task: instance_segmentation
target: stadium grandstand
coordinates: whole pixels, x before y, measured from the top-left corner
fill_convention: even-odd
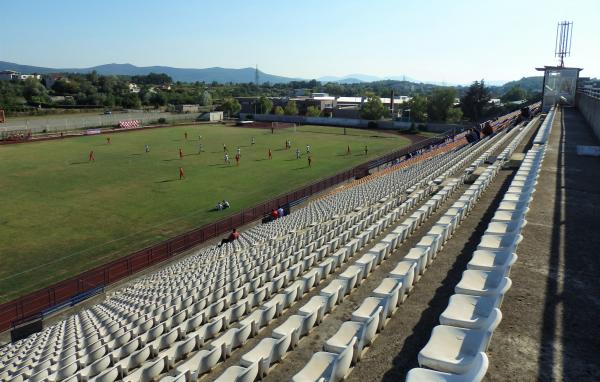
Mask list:
[[[540,177],[546,176],[544,168],[556,149],[563,110],[554,107],[541,115],[539,103],[529,109],[525,120],[516,112],[492,125],[493,133],[472,141],[469,130],[442,143],[381,166],[378,171],[308,200],[287,215],[268,223],[245,228],[238,239],[221,246],[204,246],[185,257],[109,291],[103,301],[83,307],[32,335],[0,348],[0,381],[26,381],[226,381],[332,381],[347,380],[478,381],[493,369],[495,360],[489,353],[497,338],[512,290],[511,268],[522,262],[519,247],[528,237],[526,226]],[[432,308],[436,312],[427,323],[419,325],[420,316]],[[432,299],[437,288],[450,291]],[[451,270],[458,276],[444,283]],[[512,351],[518,345],[501,343]],[[386,370],[372,366],[376,363],[384,364]]]

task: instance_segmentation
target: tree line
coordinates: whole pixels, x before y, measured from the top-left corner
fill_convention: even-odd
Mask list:
[[[505,112],[504,108],[513,106],[500,106],[488,104],[491,97],[500,97],[505,104],[521,100],[532,101],[540,97],[539,93],[524,89],[516,84],[507,90],[502,88],[503,94],[498,93],[499,87],[487,87],[483,81],[476,81],[468,87],[460,86],[444,86],[391,80],[352,84],[332,83],[322,83],[315,80],[273,84],[200,82],[190,83],[173,82],[168,75],[160,73],[131,76],[99,75],[96,71],[86,74],[65,73],[51,85],[36,79],[0,81],[0,108],[10,111],[36,107],[82,106],[86,107],[135,109],[144,108],[161,108],[169,110],[179,104],[198,104],[204,106],[219,105],[221,109],[233,115],[237,114],[241,108],[235,97],[262,96],[258,101],[258,112],[292,115],[298,114],[297,104],[290,102],[283,106],[274,106],[268,97],[291,97],[300,89],[308,95],[312,92],[324,92],[334,96],[365,96],[367,101],[362,105],[361,114],[363,118],[375,120],[390,116],[388,109],[382,105],[379,97],[389,97],[392,89],[396,95],[407,95],[413,98],[409,102],[398,106],[404,118],[417,122],[436,121],[453,123],[465,119],[473,121]],[[312,105],[305,111],[308,116],[318,116],[322,112]],[[460,98],[460,106],[455,101]]]

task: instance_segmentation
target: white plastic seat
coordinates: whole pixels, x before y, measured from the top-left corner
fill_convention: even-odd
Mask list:
[[[455,293],[479,296],[500,296],[500,301],[506,292],[511,287],[512,283],[510,279],[504,276],[504,272],[498,272],[475,270],[465,270],[460,281],[455,287]]]
[[[408,236],[409,232],[410,231],[408,226],[402,225],[400,225],[393,230],[392,229],[392,233],[398,235],[398,241],[397,246],[398,246],[403,242],[405,241]]]
[[[388,257],[391,252],[389,243],[384,242],[380,242],[376,244],[368,251],[368,253],[372,253],[376,255],[377,257],[377,265],[381,263],[382,260]]]
[[[325,342],[324,349],[325,351],[335,353],[342,353],[352,341],[356,337],[355,347],[353,353],[352,363],[356,363],[361,358],[361,354],[365,346],[369,346],[372,342],[376,334],[379,323],[379,314],[374,314],[365,322],[347,321],[343,322],[336,333]]]
[[[348,280],[334,279],[325,287],[321,289],[320,294],[326,296],[337,296],[337,300],[336,304],[341,303],[341,302],[346,294],[350,292],[345,289],[348,287]]]
[[[515,252],[518,245],[522,240],[523,236],[519,234],[515,233],[497,234],[489,234],[485,233],[482,237],[478,246],[477,249],[489,249],[498,250],[502,249],[511,252]]]
[[[516,234],[520,233],[521,229],[527,224],[527,220],[518,220],[516,221],[508,221],[504,222],[500,221],[493,221],[489,223],[486,229],[485,234]]]
[[[492,296],[476,296],[460,294],[455,294],[450,297],[449,303],[446,308],[439,317],[440,324],[444,325],[461,327],[472,329],[485,329],[491,327],[496,327],[502,318],[502,314],[496,307],[499,298]]]
[[[454,232],[458,224],[458,215],[451,216],[445,215],[441,217],[440,218],[436,223],[437,225],[441,225],[442,226],[447,227],[449,236],[453,235]]]
[[[318,266],[321,271],[322,278],[326,278],[328,274],[329,274],[334,271],[335,266],[335,262],[332,258],[328,258],[319,263]]]
[[[489,362],[487,357],[484,352],[478,352],[470,368],[465,374],[453,374],[429,369],[417,368],[411,369],[406,376],[406,382],[481,382],[487,372]]]
[[[417,262],[409,260],[405,261],[404,260],[399,262],[393,270],[389,272],[389,277],[397,278],[401,280],[402,283],[400,301],[404,302],[408,294],[412,291],[416,277],[418,274],[417,266]]]
[[[147,382],[154,381],[156,377],[160,375],[167,366],[167,360],[163,357],[142,366],[138,370],[122,379],[127,382]]]
[[[515,253],[504,250],[494,250],[486,249],[484,250],[475,250],[471,259],[467,265],[467,269],[472,270],[477,270],[501,272],[507,277],[512,266],[516,261],[518,257]]]
[[[211,346],[207,349],[201,349],[176,368],[179,373],[191,372],[193,380],[197,380],[199,376],[211,370],[219,361],[221,359],[224,352],[224,345],[220,346]]]
[[[218,338],[212,342],[213,346],[221,346],[221,344],[225,344],[225,351],[224,358],[230,355],[232,350],[244,345],[252,333],[256,332],[256,323],[252,322],[238,328],[234,328],[230,329]]]
[[[225,372],[216,379],[215,382],[252,382],[256,379],[258,375],[259,367],[258,362],[247,367],[236,366],[232,366],[226,369]]]
[[[387,243],[389,246],[389,254],[395,250],[398,246],[401,241],[401,235],[393,232],[384,237],[381,241],[383,243]]]
[[[86,379],[88,379],[97,375],[106,370],[110,367],[112,363],[112,359],[111,355],[106,355],[87,366],[79,371],[79,374]]]
[[[345,271],[339,275],[339,279],[347,280],[346,292],[347,290],[348,294],[356,285],[360,285],[363,277],[363,268],[355,265],[352,265],[347,267]]]
[[[440,245],[443,245],[449,238],[449,230],[447,226],[439,225],[436,224],[429,230],[427,234],[437,236],[439,241]]]
[[[294,333],[290,333],[292,334],[277,338],[264,338],[253,348],[241,357],[240,362],[241,366],[249,367],[254,363],[258,363],[259,367],[258,374],[262,376],[267,374],[270,366],[271,365],[281,360],[284,356],[291,344],[291,339],[294,335]]]
[[[284,322],[273,330],[272,335],[275,338],[282,338],[290,335],[290,347],[294,348],[299,340],[300,337],[309,333],[312,328],[315,324],[317,319],[317,312],[315,312],[310,315],[292,315],[285,320]]]
[[[421,239],[414,247],[420,247],[428,249],[428,264],[430,264],[437,255],[437,253],[441,248],[441,244],[438,235],[434,235],[426,234]]]
[[[181,337],[181,333],[180,332],[179,327],[176,327],[169,332],[162,335],[158,338],[152,342],[150,344],[155,351],[160,351],[163,349],[168,347]]]
[[[416,267],[417,272],[415,281],[419,280],[421,275],[425,272],[428,261],[429,254],[429,250],[426,248],[420,247],[416,247],[411,249],[408,253],[403,259],[403,261],[412,261],[417,263],[417,269]]]
[[[438,325],[433,330],[430,338],[428,342],[418,355],[418,360],[420,367],[424,366],[439,371],[460,374],[466,373],[474,367],[477,357],[480,352],[485,352],[491,338],[486,330],[474,329],[468,329],[450,326]]]
[[[151,346],[147,346],[135,352],[121,360],[117,364],[125,375],[127,374],[129,370],[134,369],[142,365],[147,359],[151,357],[153,351],[152,350]]]
[[[376,314],[380,316],[378,331],[382,330],[385,323],[385,319],[387,316],[387,312],[389,309],[388,303],[390,302],[386,299],[375,297],[366,297],[363,301],[359,307],[354,311],[352,313],[351,317],[352,321],[365,322],[369,320],[371,316]]]
[[[298,312],[301,315],[308,316],[314,313],[318,314],[317,315],[317,323],[321,322],[326,312],[327,307],[329,302],[329,298],[322,296],[318,295],[312,297],[309,301],[300,308]]]
[[[406,218],[400,225],[400,226],[404,226],[407,232],[407,236],[413,233],[418,225],[418,217],[411,217],[413,216]]]
[[[497,210],[492,218],[492,222],[496,221],[505,222],[516,221],[520,221],[524,220],[524,215],[523,213],[519,211],[515,211]]]
[[[117,365],[118,366],[114,366],[111,368],[106,370],[98,375],[93,377],[88,380],[90,382],[112,382],[118,379],[121,375],[121,371],[119,366]]]
[[[173,368],[176,362],[183,359],[195,349],[197,345],[197,339],[191,336],[189,337],[174,344],[174,345],[160,353],[158,356],[160,358],[165,357],[166,364],[167,368]]]
[[[337,382],[343,380],[348,372],[352,361],[356,338],[353,338],[344,351],[340,353],[318,352],[314,354],[302,370],[292,377],[292,382],[304,382],[315,381],[313,382],[326,381]]]
[[[505,200],[501,201],[497,210],[503,210],[511,212],[516,212],[520,213],[524,215],[529,212],[529,203],[530,197],[524,198],[526,199],[522,201],[518,200],[509,200],[512,198],[508,197]]]
[[[388,317],[391,317],[396,310],[400,298],[401,298],[400,294],[403,290],[402,279],[388,277],[382,280],[378,287],[373,290],[372,294],[376,297],[386,299],[388,300]]]
[[[175,376],[167,376],[161,379],[160,378],[160,382],[188,382],[192,380],[191,374],[189,370],[184,372],[180,373]]]
[[[363,268],[362,278],[366,278],[376,266],[378,258],[378,254],[368,252],[368,253],[363,254],[360,258],[355,261],[354,265]]]

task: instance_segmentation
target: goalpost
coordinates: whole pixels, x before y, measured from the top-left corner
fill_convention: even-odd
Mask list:
[[[293,132],[295,132],[297,131],[296,126],[297,128],[297,124],[296,123],[276,122],[272,122],[271,125],[272,130],[278,129],[282,129],[293,128]]]

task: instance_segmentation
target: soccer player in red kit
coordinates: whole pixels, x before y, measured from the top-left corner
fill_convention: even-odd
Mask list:
[[[182,167],[179,167],[179,179],[182,180],[180,179],[185,179],[185,176],[184,171]]]
[[[94,152],[93,150],[89,152],[88,161],[95,161]]]

